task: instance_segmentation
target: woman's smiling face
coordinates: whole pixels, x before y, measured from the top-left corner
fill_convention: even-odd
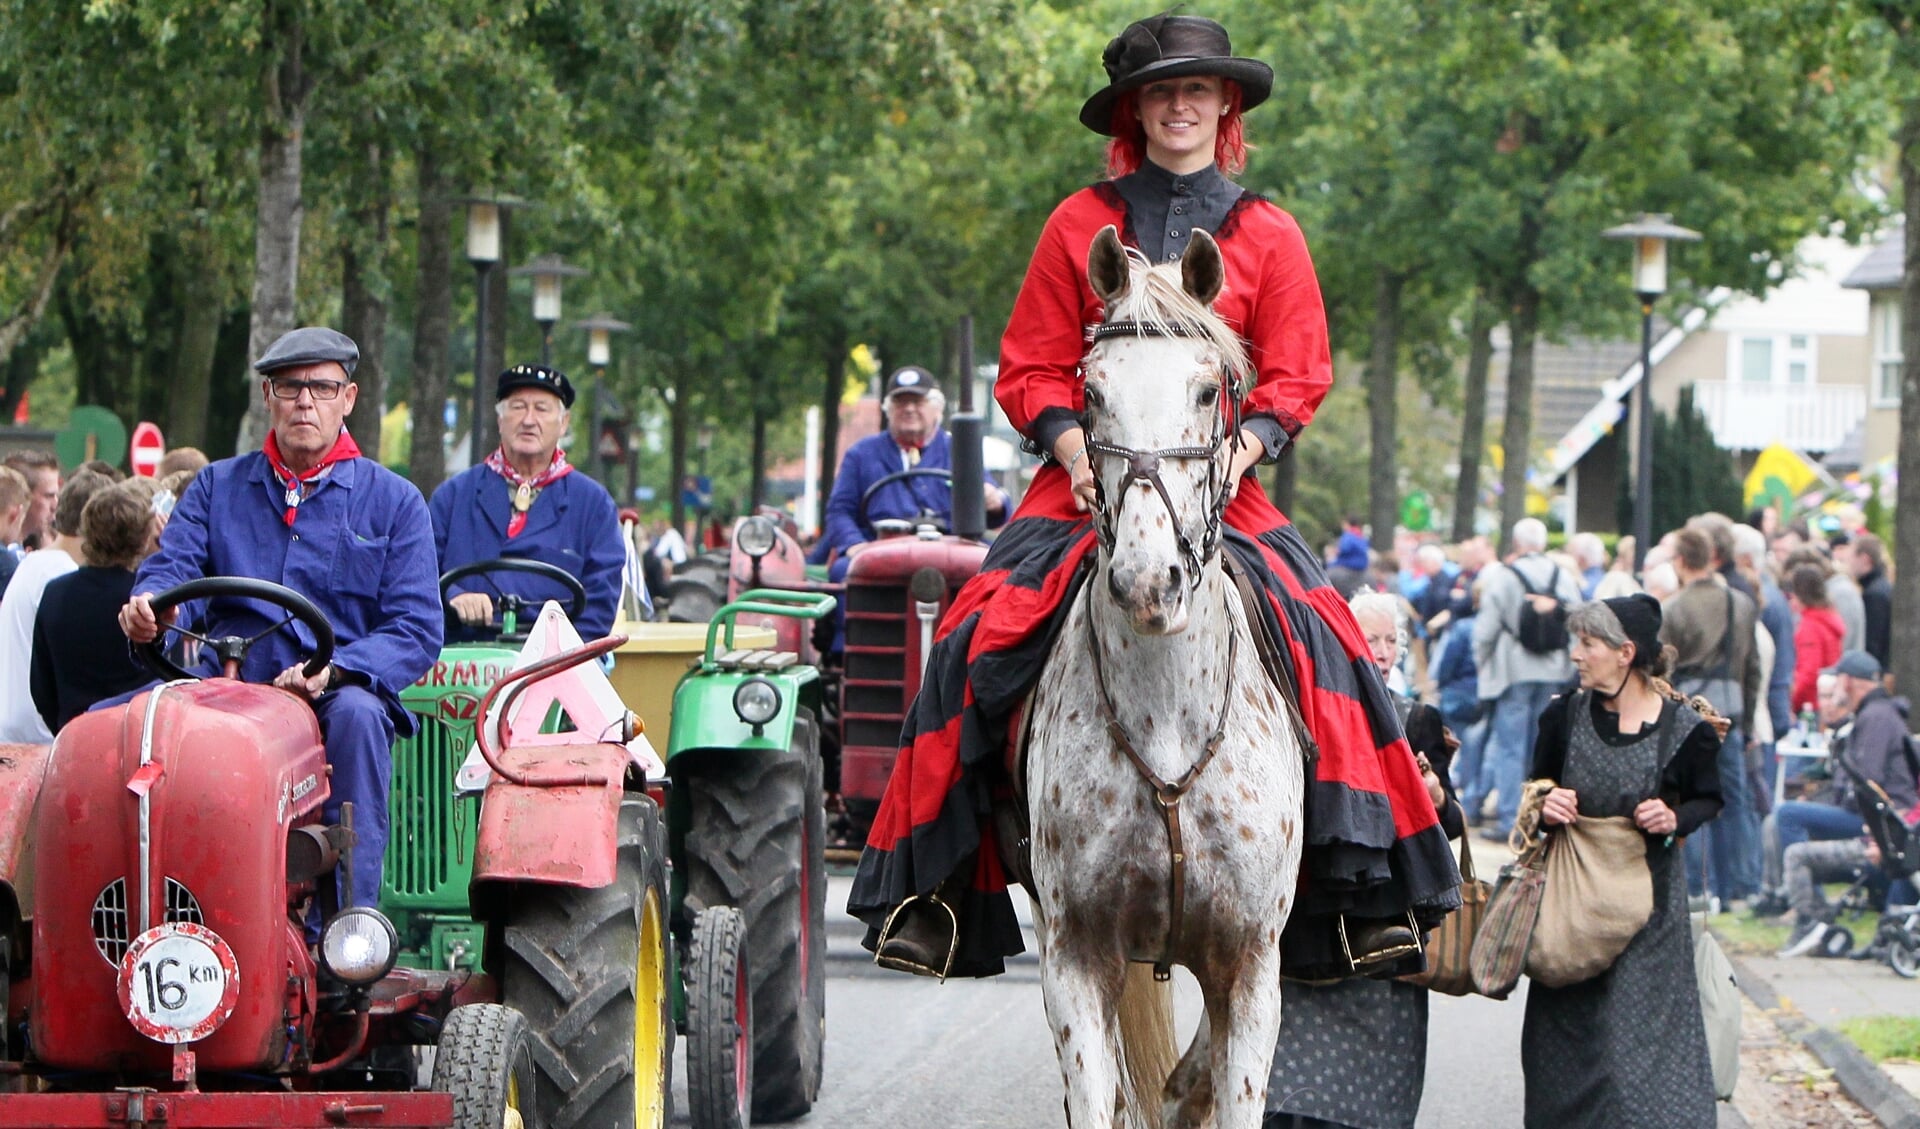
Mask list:
[[[1220,120],[1227,106],[1222,78],[1215,76],[1186,76],[1150,83],[1138,91],[1137,111],[1146,135],[1149,160],[1171,171],[1188,172],[1212,163]]]

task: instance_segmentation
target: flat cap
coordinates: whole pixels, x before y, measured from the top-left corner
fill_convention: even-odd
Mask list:
[[[360,350],[352,339],[334,329],[323,327],[302,327],[288,332],[275,341],[263,355],[253,363],[253,369],[264,375],[289,368],[333,361],[341,365],[348,377],[352,376],[360,358]]]
[[[1882,676],[1882,666],[1875,656],[1862,650],[1846,651],[1833,668],[1835,673],[1870,681],[1879,681]]]
[[[554,394],[560,398],[565,408],[572,409],[576,396],[575,390],[564,373],[545,365],[521,364],[508,369],[500,374],[497,385],[496,400],[503,399],[513,391],[524,388],[535,388]]]

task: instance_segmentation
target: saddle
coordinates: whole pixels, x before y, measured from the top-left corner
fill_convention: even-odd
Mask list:
[[[1010,718],[1003,753],[1005,782],[994,790],[991,818],[1001,861],[1009,875],[1033,897],[1038,897],[1031,874],[1030,848],[1031,828],[1029,801],[1026,787],[1025,754],[1029,736],[1031,691]],[[1319,754],[1316,742],[1304,723],[1293,665],[1268,627],[1257,592],[1239,561],[1231,552],[1221,552],[1221,560],[1240,597],[1262,668],[1278,691],[1297,732],[1301,735],[1303,758],[1309,768]]]

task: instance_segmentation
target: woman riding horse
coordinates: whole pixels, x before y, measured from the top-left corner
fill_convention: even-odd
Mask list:
[[[1294,976],[1393,975],[1422,967],[1415,928],[1431,927],[1456,901],[1457,870],[1393,707],[1356,622],[1307,545],[1250,474],[1296,439],[1332,383],[1327,330],[1317,280],[1299,227],[1287,213],[1229,180],[1246,165],[1241,115],[1269,97],[1273,71],[1262,62],[1233,56],[1226,31],[1212,20],[1171,14],[1133,23],[1107,47],[1103,61],[1111,82],[1083,105],[1081,123],[1111,139],[1106,155],[1111,178],[1072,195],[1054,211],[1041,235],[1003,339],[997,400],[1046,461],[975,579],[963,588],[943,621],[852,891],[848,909],[871,926],[867,943],[887,966],[929,975],[995,975],[1023,946],[998,845],[982,828],[1012,793],[1002,763],[1010,720],[1036,681],[1096,538],[1087,513],[1096,504],[1094,477],[1079,414],[1084,406],[1080,365],[1103,310],[1087,276],[1088,246],[1108,224],[1152,263],[1179,260],[1197,228],[1212,233],[1225,260],[1226,285],[1213,307],[1248,343],[1256,371],[1229,471],[1238,488],[1225,512],[1227,548],[1262,595],[1255,608],[1290,675],[1301,715],[1319,751],[1310,774],[1302,887],[1285,935],[1284,962]]]

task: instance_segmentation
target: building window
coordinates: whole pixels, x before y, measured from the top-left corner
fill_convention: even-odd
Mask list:
[[[1871,333],[1873,345],[1873,398],[1875,406],[1887,407],[1899,404],[1903,363],[1899,291],[1874,294],[1871,316]]]
[[[1817,378],[1817,340],[1810,334],[1780,334],[1767,336],[1744,335],[1736,339],[1736,346],[1729,354],[1729,379],[1748,385],[1778,385],[1801,388],[1814,384]]]

